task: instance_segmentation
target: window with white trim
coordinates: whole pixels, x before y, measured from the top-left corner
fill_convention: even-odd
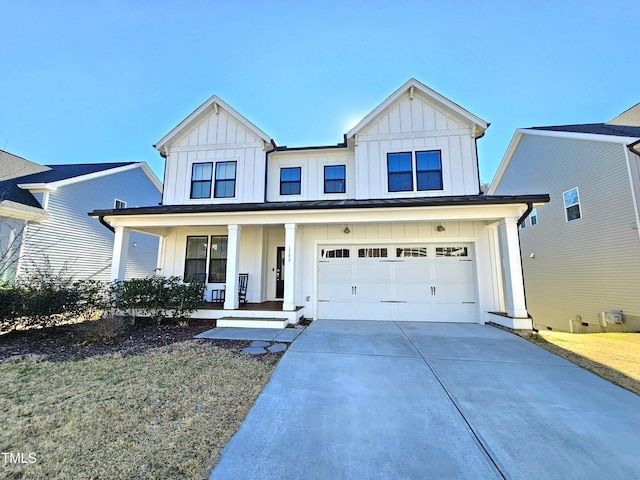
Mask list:
[[[393,152],[387,153],[388,192],[419,191],[443,190],[442,159],[442,154],[440,150],[428,150],[426,151],[404,152]]]
[[[321,256],[323,258],[350,258],[350,250],[347,248],[338,248],[336,249],[322,249]]]
[[[574,188],[563,193],[563,197],[565,210],[566,220],[571,221],[576,220],[581,218],[581,210],[580,203],[579,192],[577,187]]]
[[[396,248],[396,258],[419,257],[428,257],[428,251],[427,247],[404,247],[402,248]]]
[[[529,218],[531,227],[532,226],[537,225],[538,221],[537,210],[536,208],[533,208],[531,212]]]
[[[124,201],[117,199],[115,199],[114,202],[114,209],[119,210],[117,209],[122,209],[126,208],[127,203]]]

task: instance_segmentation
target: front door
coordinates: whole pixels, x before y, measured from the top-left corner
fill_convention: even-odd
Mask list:
[[[276,295],[275,295],[277,299],[282,299],[284,295],[284,288],[285,272],[284,268],[285,256],[285,247],[277,247],[276,266]]]

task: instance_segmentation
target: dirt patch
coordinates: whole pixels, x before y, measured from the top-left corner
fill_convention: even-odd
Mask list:
[[[106,318],[79,323],[26,330],[16,330],[0,335],[0,362],[13,357],[37,356],[45,360],[61,360],[90,358],[98,355],[119,354],[123,356],[142,355],[153,349],[189,340],[201,342],[233,351],[240,351],[251,343],[246,341],[224,340],[193,340],[196,335],[215,327],[215,320],[192,320],[188,326],[181,326],[174,322],[158,325],[152,324],[148,319],[138,319],[134,322],[124,318]],[[273,358],[264,358],[266,362]]]

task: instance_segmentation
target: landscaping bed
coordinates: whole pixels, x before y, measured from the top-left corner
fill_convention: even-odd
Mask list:
[[[249,355],[241,351],[250,342],[218,340],[196,340],[193,336],[215,326],[213,321],[191,321],[189,326],[180,326],[175,323],[157,326],[143,320],[133,324],[125,319],[105,319],[69,325],[12,332],[0,335],[0,411],[4,420],[0,438],[0,451],[20,455],[21,462],[3,461],[1,478],[137,478],[141,479],[206,478],[219,459],[220,450],[236,431],[269,378],[281,354]]]

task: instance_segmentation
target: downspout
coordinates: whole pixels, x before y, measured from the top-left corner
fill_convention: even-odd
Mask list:
[[[517,226],[520,227],[521,225],[526,219],[532,211],[533,209],[533,203],[531,202],[527,202],[527,208],[517,222]]]
[[[104,220],[104,216],[102,215],[98,217],[99,222],[103,225],[113,233],[115,233],[115,229],[109,224]]]
[[[270,141],[273,148],[270,150],[265,152],[265,168],[264,191],[264,203],[267,203],[267,198],[268,176],[268,166],[269,154],[277,150],[277,146],[274,140],[272,138]]]
[[[520,228],[519,228],[533,210],[533,202],[527,202],[527,208],[517,222],[518,232],[518,239],[520,254],[520,264],[523,277],[523,288],[525,304],[525,309],[527,310],[528,316],[531,320],[532,328],[533,333],[537,333],[538,331],[535,327],[533,322],[533,318],[529,312],[527,302],[526,287],[526,283],[524,277],[524,264],[522,256],[522,252],[520,232]]]

